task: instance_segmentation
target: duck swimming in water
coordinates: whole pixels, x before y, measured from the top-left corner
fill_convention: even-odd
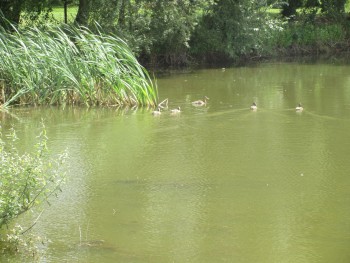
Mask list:
[[[257,106],[255,102],[254,101],[250,107],[250,109],[254,111],[257,110]]]
[[[178,108],[170,110],[170,113],[176,115],[174,114],[179,114],[181,111],[180,105]]]
[[[161,115],[161,111],[159,106],[156,111],[155,109],[152,113],[152,115],[157,116]]]
[[[295,108],[297,112],[299,112],[303,111],[303,108],[300,102],[296,108]]]
[[[207,100],[209,100],[209,99],[206,95],[203,100],[199,100],[195,101],[192,102],[192,105],[197,106],[202,106],[207,104]]]

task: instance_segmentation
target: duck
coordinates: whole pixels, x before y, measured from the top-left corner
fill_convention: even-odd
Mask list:
[[[255,102],[254,101],[250,107],[250,109],[255,111],[256,109],[257,111],[257,106]]]
[[[172,109],[170,110],[171,114],[178,114],[182,111],[181,110],[180,106],[174,109]]]
[[[192,102],[192,105],[197,106],[202,106],[207,104],[207,100],[209,100],[209,99],[206,95],[203,100],[199,100],[195,101]]]
[[[303,108],[300,102],[296,108],[295,108],[297,112],[299,112],[303,111]]]
[[[156,111],[155,109],[152,113],[152,115],[157,116],[161,115],[161,111],[159,106]]]

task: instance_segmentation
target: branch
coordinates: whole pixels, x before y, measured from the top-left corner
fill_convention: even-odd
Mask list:
[[[164,100],[158,104],[158,107],[163,108],[167,108],[168,106],[168,98]],[[162,105],[165,104],[165,106]]]
[[[23,234],[24,234],[28,231],[33,228],[39,219],[42,214],[44,210],[43,209],[32,225],[27,229],[24,231],[20,233]]]

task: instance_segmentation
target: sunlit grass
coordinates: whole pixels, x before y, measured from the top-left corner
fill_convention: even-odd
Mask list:
[[[34,27],[21,31],[10,33],[4,31],[0,32],[0,86],[0,108],[15,104],[63,104],[110,105],[155,105],[157,100],[157,89],[147,72],[139,63],[124,41],[115,36],[107,35],[100,32],[94,33],[83,27],[79,28],[67,25],[62,27],[47,25],[44,30]]]
[[[52,14],[54,19],[60,22],[64,22],[64,11],[63,7],[53,7],[52,10],[51,14]],[[68,22],[73,22],[75,18],[78,11],[78,6],[68,6],[67,13]]]
[[[280,14],[281,10],[282,9],[276,8],[271,8],[267,9],[267,12],[271,14]]]
[[[276,15],[280,14],[282,9],[280,8],[269,8],[268,7],[267,12],[272,15]],[[350,1],[348,1],[345,5],[345,13],[349,13],[350,11]],[[302,13],[304,9],[302,8],[298,8],[297,11],[297,13]],[[321,12],[321,8],[318,8],[317,13],[320,14]]]
[[[345,12],[348,13],[350,12],[350,3],[348,0],[347,3],[345,5]]]

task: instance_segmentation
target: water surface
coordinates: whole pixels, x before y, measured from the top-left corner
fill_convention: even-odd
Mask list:
[[[42,117],[47,127],[50,148],[53,154],[68,150],[68,181],[58,199],[52,200],[52,206],[46,208],[32,232],[46,237],[51,241],[43,246],[42,262],[257,262],[265,263],[278,262],[350,262],[350,162],[350,65],[279,63],[269,63],[251,67],[203,70],[168,75],[158,78],[160,100],[169,98],[169,108],[181,107],[182,113],[178,116],[172,116],[167,109],[158,117],[154,117],[149,109],[63,108],[22,108],[10,110],[13,115],[3,114],[0,119],[5,129],[14,125],[21,139],[21,148],[29,150],[38,131]],[[211,99],[205,107],[193,107],[190,102],[206,95]],[[36,211],[18,221],[24,226],[41,211]],[[248,109],[253,100],[259,105],[255,113]],[[295,107],[301,101],[305,110],[300,113],[295,112]]]

